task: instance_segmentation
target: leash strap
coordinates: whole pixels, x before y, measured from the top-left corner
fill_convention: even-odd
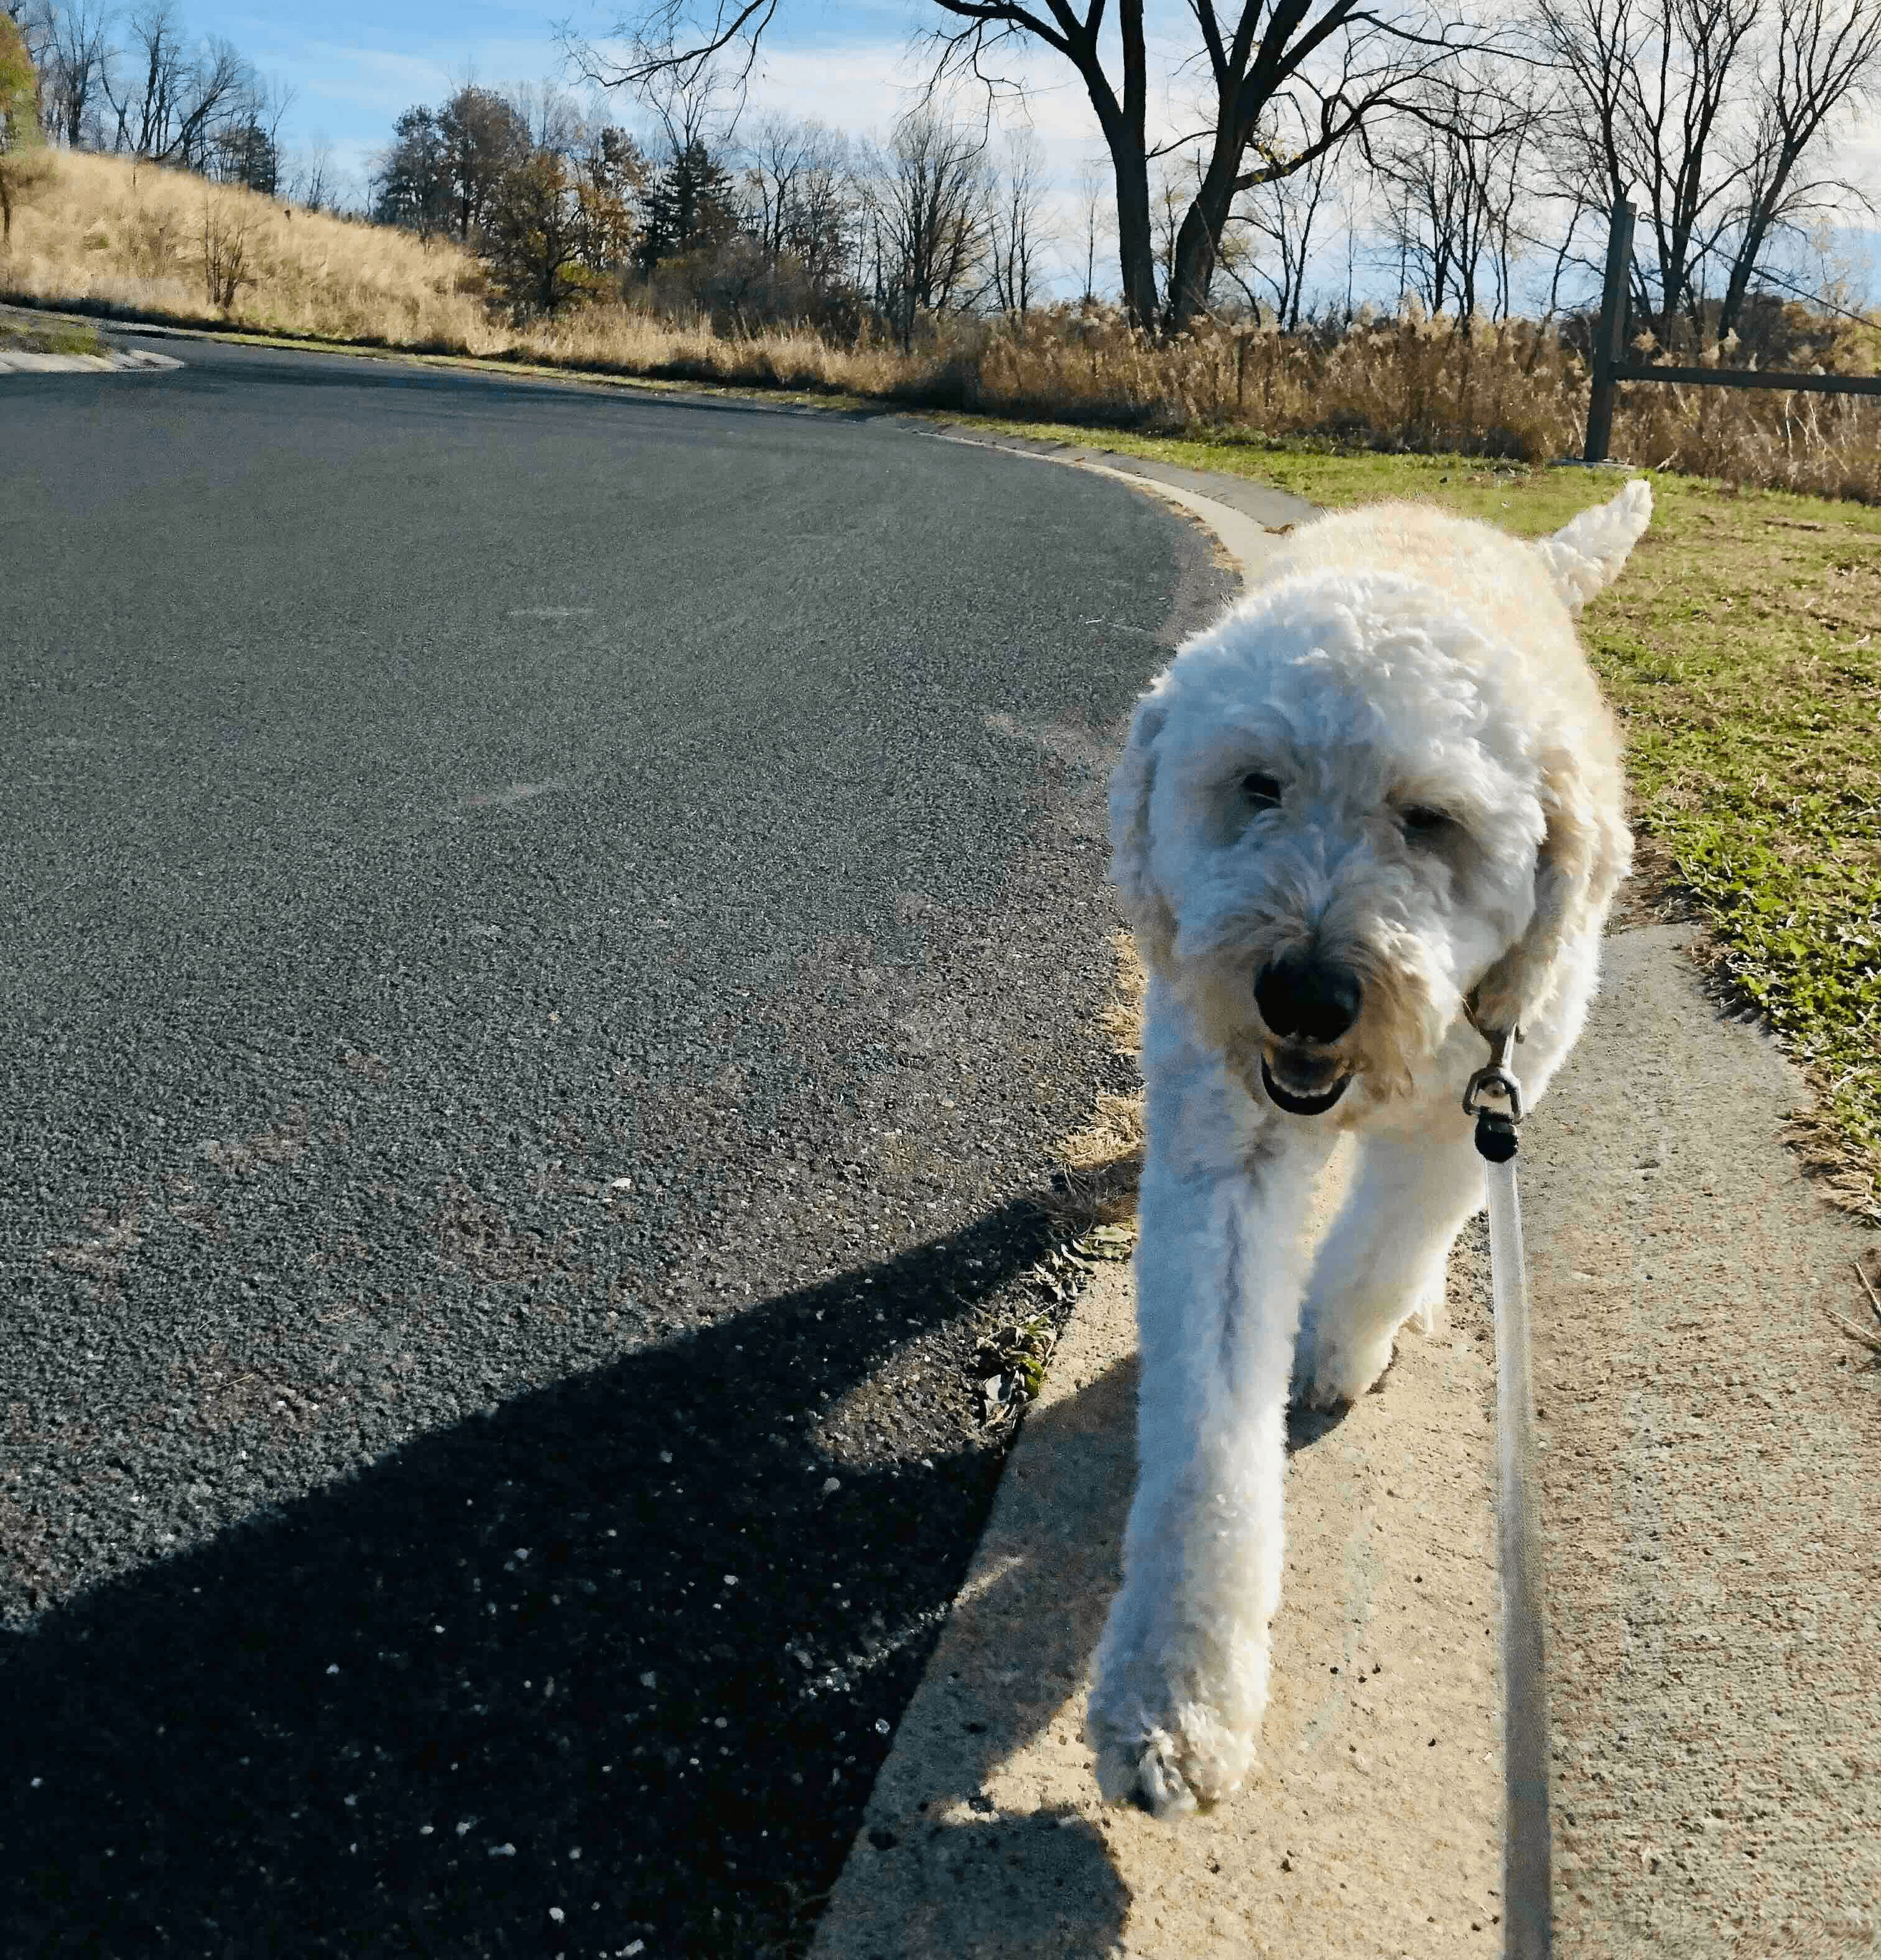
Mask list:
[[[1539,1479],[1536,1472],[1529,1295],[1516,1178],[1517,1126],[1522,1115],[1520,1084],[1504,1065],[1511,1035],[1491,1034],[1491,1060],[1472,1078],[1462,1106],[1477,1118],[1476,1146],[1483,1157],[1489,1215],[1497,1369],[1497,1533],[1502,1596],[1501,1652],[1504,1692],[1504,1954],[1506,1960],[1548,1960],[1552,1951],[1552,1857],[1548,1786],[1548,1730],[1539,1569]],[[1507,1109],[1488,1107],[1485,1096],[1500,1098]]]

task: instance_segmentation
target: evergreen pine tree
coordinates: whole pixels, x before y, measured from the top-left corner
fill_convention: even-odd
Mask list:
[[[661,261],[724,243],[737,228],[734,186],[730,173],[712,158],[702,142],[695,139],[677,149],[659,172],[646,194],[646,223],[635,256],[641,271],[650,272]]]

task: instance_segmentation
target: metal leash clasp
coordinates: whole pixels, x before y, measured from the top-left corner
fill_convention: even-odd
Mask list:
[[[1519,1025],[1503,1031],[1482,1029],[1472,1010],[1469,1018],[1491,1046],[1490,1061],[1472,1075],[1464,1093],[1462,1106],[1465,1113],[1476,1117],[1475,1144],[1479,1153],[1492,1163],[1506,1163],[1515,1156],[1517,1148],[1517,1128],[1524,1116],[1520,1081],[1506,1065],[1510,1048],[1523,1039]],[[1488,1107],[1486,1098],[1495,1098],[1507,1104],[1504,1109]]]

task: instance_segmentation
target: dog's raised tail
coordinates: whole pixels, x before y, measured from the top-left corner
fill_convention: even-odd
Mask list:
[[[1652,496],[1648,482],[1640,478],[1631,482],[1610,501],[1583,511],[1555,534],[1534,544],[1563,600],[1574,614],[1617,578],[1631,549],[1648,527],[1652,513]]]

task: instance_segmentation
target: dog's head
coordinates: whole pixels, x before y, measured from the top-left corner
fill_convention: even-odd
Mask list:
[[[1617,768],[1610,729],[1588,682],[1583,698],[1561,699],[1519,651],[1496,648],[1402,577],[1345,574],[1270,587],[1183,650],[1140,705],[1110,791],[1115,876],[1147,959],[1186,999],[1201,1032],[1252,1093],[1300,1115],[1329,1112],[1356,1082],[1371,1102],[1407,1093],[1473,993],[1490,1025],[1540,1005],[1558,953],[1624,873],[1628,839],[1590,777]],[[1588,700],[1600,725],[1577,742]]]

